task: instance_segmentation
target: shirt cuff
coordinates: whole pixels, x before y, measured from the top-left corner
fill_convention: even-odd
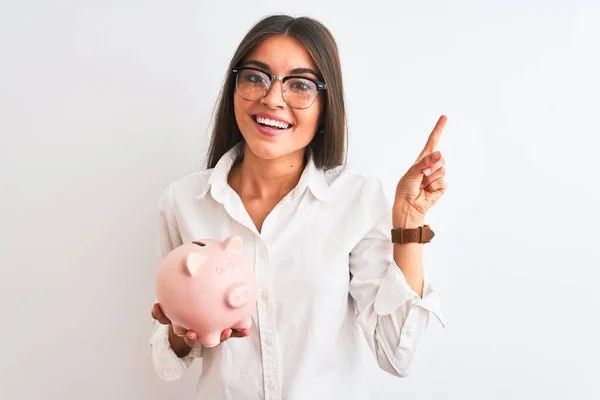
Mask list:
[[[421,298],[408,284],[402,272],[396,263],[392,262],[388,268],[387,274],[381,283],[374,305],[375,312],[380,315],[388,315],[393,313],[408,302],[410,308],[415,307],[420,307],[428,311],[435,316],[444,328],[446,326],[441,311],[440,301],[438,293],[432,285],[425,279],[423,290],[423,295]]]
[[[195,358],[202,358],[202,347],[198,348],[193,348],[190,353],[183,357],[178,357],[170,346],[168,335],[169,335],[169,329],[168,325],[159,324],[155,322],[157,324],[150,339],[150,343],[152,350],[152,360],[155,371],[160,379],[167,381],[172,381],[181,378],[185,372],[190,366]]]

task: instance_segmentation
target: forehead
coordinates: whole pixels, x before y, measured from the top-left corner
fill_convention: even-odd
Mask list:
[[[285,74],[296,68],[309,68],[317,71],[317,68],[309,53],[302,43],[293,37],[281,35],[269,38],[263,41],[246,56],[243,61],[254,60],[260,61],[266,64],[270,67],[270,72],[279,75]]]

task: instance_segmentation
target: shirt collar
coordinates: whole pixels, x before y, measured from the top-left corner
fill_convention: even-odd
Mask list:
[[[230,189],[227,180],[230,171],[237,160],[243,155],[244,147],[244,142],[242,141],[236,144],[221,157],[210,173],[207,183],[203,189],[197,194],[196,198],[201,198],[206,196],[210,192],[211,196],[218,201],[222,203],[227,190]],[[317,199],[324,201],[331,201],[331,190],[325,179],[325,173],[317,168],[314,162],[314,158],[312,149],[308,149],[308,161],[304,170],[296,187],[291,194],[295,199],[301,196],[307,188],[308,188]]]
[[[296,198],[303,194],[307,187],[317,199],[327,202],[331,200],[331,190],[325,178],[325,172],[317,168],[314,162],[314,155],[312,149],[308,148],[307,150],[308,154],[307,164],[293,193],[294,198]]]

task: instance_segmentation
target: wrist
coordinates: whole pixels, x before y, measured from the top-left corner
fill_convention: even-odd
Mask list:
[[[424,225],[425,221],[425,215],[413,210],[408,209],[408,207],[397,207],[395,206],[393,210],[392,217],[392,224],[394,229],[400,228],[411,229],[417,228]]]
[[[170,346],[177,356],[181,358],[187,356],[192,349],[187,344],[183,338],[176,335],[173,329],[172,325],[169,325],[169,334],[168,332]]]

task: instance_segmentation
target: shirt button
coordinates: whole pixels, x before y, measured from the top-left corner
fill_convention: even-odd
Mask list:
[[[268,301],[269,298],[268,293],[267,291],[263,291],[262,295],[262,299],[265,301]]]
[[[273,381],[271,381],[268,386],[270,390],[274,390],[275,388],[275,383],[274,385]]]
[[[272,344],[272,340],[270,338],[266,338],[265,340],[265,344],[270,346]]]

